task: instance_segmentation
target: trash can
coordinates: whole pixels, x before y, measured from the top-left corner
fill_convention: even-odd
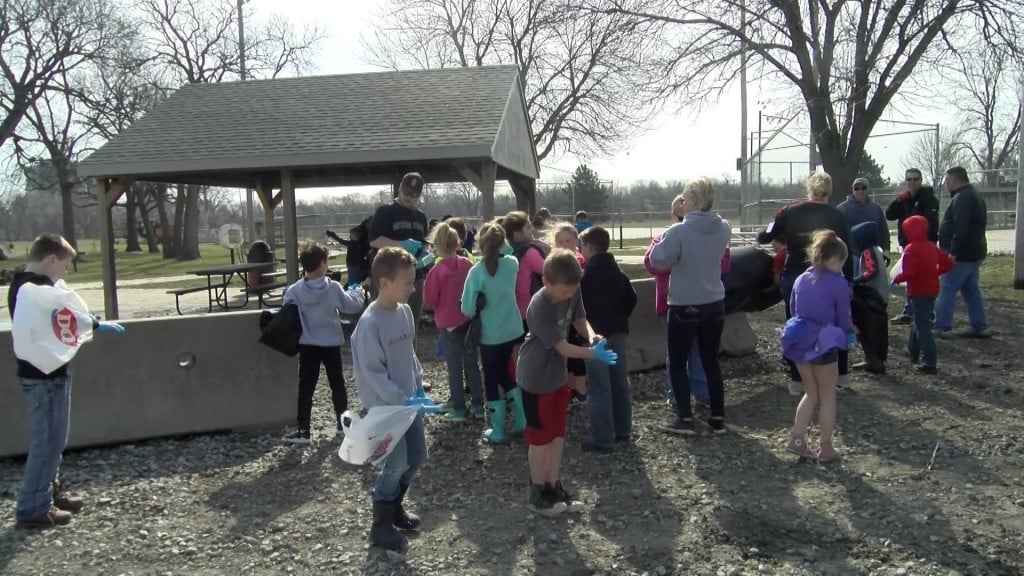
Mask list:
[[[249,286],[258,286],[267,283],[260,277],[264,274],[274,272],[276,268],[276,263],[274,252],[268,243],[261,240],[257,240],[252,243],[247,252],[247,262],[252,263],[266,263],[267,267],[252,270],[247,273],[247,278]]]

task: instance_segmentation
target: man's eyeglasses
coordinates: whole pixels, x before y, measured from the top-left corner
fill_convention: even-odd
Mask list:
[[[858,191],[864,191],[868,189],[866,186],[855,186],[854,185],[853,190]]]
[[[912,182],[921,181],[921,177],[907,177],[906,180],[908,182]]]

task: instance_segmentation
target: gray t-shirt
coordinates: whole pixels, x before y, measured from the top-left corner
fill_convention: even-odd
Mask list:
[[[570,326],[576,320],[584,319],[586,315],[579,291],[570,299],[561,303],[554,303],[547,297],[543,289],[536,292],[531,299],[527,313],[528,334],[520,350],[517,367],[517,384],[522,390],[537,394],[549,393],[558,389],[566,382],[568,375],[565,358],[560,355],[555,348],[558,343],[567,339]]]

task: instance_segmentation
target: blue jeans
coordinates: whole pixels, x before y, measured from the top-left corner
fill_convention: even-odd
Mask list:
[[[948,331],[952,329],[957,292],[962,294],[967,310],[968,316],[972,330],[978,332],[988,329],[983,299],[979,286],[979,278],[982,261],[977,262],[956,262],[954,268],[940,278],[940,292],[937,299],[935,309],[935,329],[942,331]]]
[[[463,375],[471,390],[473,407],[483,407],[481,372],[478,361],[478,349],[467,350],[465,346],[464,333],[455,333],[446,329],[441,329],[441,339],[447,371],[448,385],[451,403],[454,410],[463,410],[465,406],[465,393],[463,383]]]
[[[907,347],[912,357],[920,357],[923,365],[933,367],[937,366],[937,348],[932,329],[932,319],[936,298],[931,296],[923,296],[919,297],[911,297],[913,312],[913,325],[910,331]]]
[[[699,344],[699,352],[708,382],[712,417],[724,417],[724,388],[718,356],[725,321],[724,300],[712,303],[693,306],[670,306],[668,317],[668,338],[671,379],[679,417],[686,419],[692,418],[691,392],[687,369],[688,363],[687,359],[695,341]]]
[[[783,276],[780,280],[780,290],[784,304],[786,316],[787,320],[792,317],[792,311],[790,307],[790,303],[793,289],[797,276]],[[840,376],[848,375],[849,371],[849,354],[848,350],[837,349],[838,357],[838,371]],[[784,359],[789,369],[790,379],[794,382],[802,382],[801,377],[795,363],[784,357]]]
[[[626,360],[628,349],[627,344],[628,334],[607,335],[608,348],[618,353],[618,359],[615,365],[607,365],[594,359],[586,361],[588,380],[588,405],[591,433],[591,441],[595,444],[612,445],[616,438],[628,438],[631,432],[632,422],[632,409]]]
[[[17,499],[16,516],[17,520],[26,520],[48,512],[52,508],[53,483],[57,478],[64,448],[67,442],[69,429],[71,376],[49,379],[18,379],[28,405],[28,420],[31,436],[25,468],[25,473]]]
[[[690,383],[691,394],[700,401],[707,401],[709,397],[707,379],[700,357],[699,343],[695,340],[689,352],[687,359],[687,371]],[[666,361],[666,387],[667,395],[672,405],[675,406],[676,402],[672,386],[671,375],[671,361],[669,357]],[[668,322],[668,314],[659,316],[667,330]]]
[[[408,486],[415,474],[427,458],[427,448],[425,438],[423,415],[419,414],[388,457],[384,460],[382,468],[372,491],[372,500],[377,501],[390,502],[396,500],[402,486]]]

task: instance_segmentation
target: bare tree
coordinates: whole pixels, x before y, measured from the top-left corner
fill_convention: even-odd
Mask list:
[[[139,4],[145,29],[150,31],[144,42],[163,71],[165,86],[171,89],[181,84],[215,82],[237,78],[240,68],[240,57],[235,33],[238,16],[236,2],[209,3],[198,0],[140,0]],[[299,71],[309,64],[310,54],[322,35],[318,29],[306,29],[298,34],[287,21],[274,18],[267,26],[251,28],[246,37],[246,68],[258,77],[262,75],[273,77],[286,72]],[[172,234],[162,234],[166,254],[169,242],[177,259],[188,260],[199,258],[198,226],[201,186],[178,186],[175,198],[175,216]]]
[[[1,0],[0,5],[0,68],[4,83],[0,88],[0,146],[13,136],[17,127],[30,111],[33,103],[47,91],[63,89],[62,81],[67,74],[101,54],[108,44],[121,33],[111,5],[107,0],[71,0],[51,1],[29,0]]]
[[[642,96],[661,74],[650,57],[656,50],[655,24],[641,24],[636,17],[576,11],[573,0],[389,0],[377,15],[372,35],[362,38],[369,63],[391,69],[464,67],[514,63],[520,70],[538,157],[542,160],[553,154],[570,151],[580,154],[612,152],[648,123],[656,109]]]
[[[956,96],[951,99],[963,117],[966,128],[963,141],[973,161],[984,174],[983,182],[992,187],[1000,183],[1000,169],[1016,166],[1015,156],[1021,128],[1021,108],[1019,104],[1015,74],[1010,51],[998,45],[979,45],[975,43],[954,51],[956,55],[955,67],[961,80],[953,91]]]
[[[457,215],[474,218],[480,214],[480,210],[482,198],[480,192],[474,185],[464,182],[458,182],[445,185],[445,191],[442,198],[456,207]]]
[[[714,99],[737,78],[742,54],[746,54],[756,74],[769,83],[784,87],[789,95],[796,93],[809,116],[811,130],[823,166],[835,179],[836,201],[850,187],[869,136],[920,63],[933,63],[949,57],[940,40],[943,35],[973,34],[979,27],[983,33],[973,41],[1017,46],[1014,36],[1022,4],[1019,0],[948,0],[897,2],[887,0],[786,2],[757,0],[590,0],[589,9],[602,13],[619,14],[669,25],[662,38],[674,48],[672,58],[666,62],[666,92],[688,102]]]
[[[938,157],[936,153],[935,135],[930,132],[919,135],[901,161],[906,168],[917,168],[932,179],[932,184],[937,187],[942,181],[945,170],[954,166],[965,166],[971,161],[971,154],[965,141],[965,130],[961,128],[954,131],[946,131],[940,132],[938,151]]]

